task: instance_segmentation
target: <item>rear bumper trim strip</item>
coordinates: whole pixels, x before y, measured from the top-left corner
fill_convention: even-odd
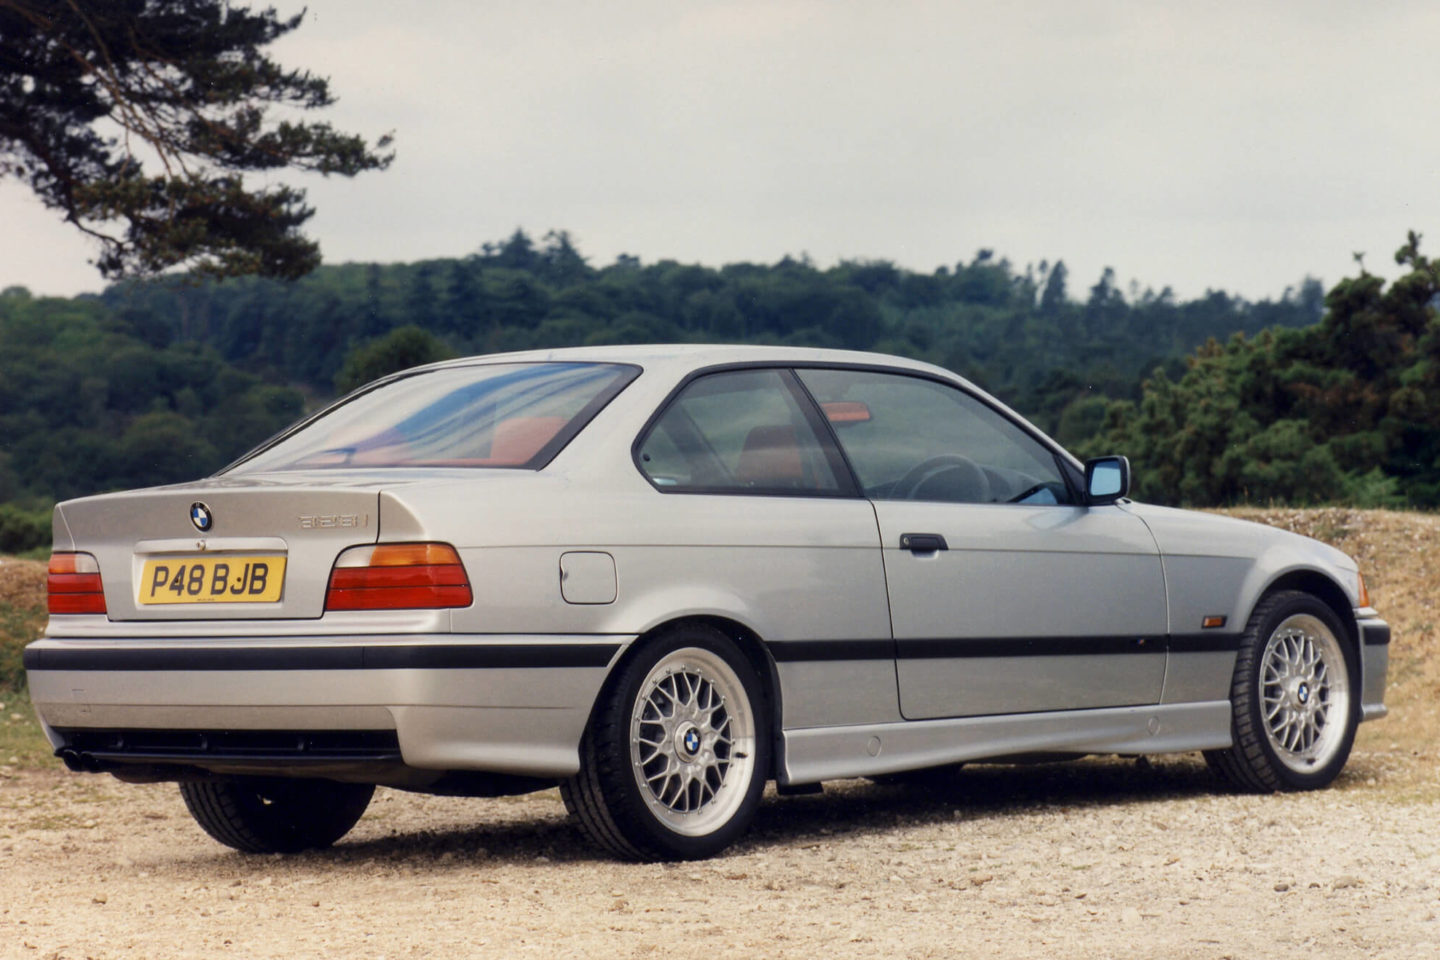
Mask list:
[[[476,669],[605,667],[622,645],[606,641],[584,641],[573,643],[358,644],[315,646],[183,647],[169,648],[145,647],[130,649],[109,645],[92,649],[30,646],[24,651],[23,662],[26,671],[257,671],[411,669]]]

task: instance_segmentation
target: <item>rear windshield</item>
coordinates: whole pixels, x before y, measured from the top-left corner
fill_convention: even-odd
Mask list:
[[[541,467],[639,372],[633,366],[614,364],[546,362],[542,363],[482,364],[438,369],[396,379],[339,404],[297,430],[226,470],[229,475],[266,472],[336,468],[443,467]]]

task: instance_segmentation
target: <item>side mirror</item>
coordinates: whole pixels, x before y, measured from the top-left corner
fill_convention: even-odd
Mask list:
[[[1130,488],[1130,465],[1128,459],[1122,456],[1109,456],[1088,460],[1085,465],[1085,486],[1088,505],[1101,505],[1113,503],[1127,496]]]

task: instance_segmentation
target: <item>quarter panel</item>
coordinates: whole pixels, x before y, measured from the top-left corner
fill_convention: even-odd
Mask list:
[[[901,721],[896,686],[894,658],[878,659],[849,659],[818,661],[781,662],[777,664],[777,673],[784,692],[783,726],[786,731],[822,727],[837,727],[860,723],[877,723]]]
[[[666,495],[639,481],[639,489],[587,494],[568,482],[542,483],[546,509],[525,506],[530,493],[519,491],[512,507],[501,501],[447,502],[452,538],[467,543],[460,550],[471,579],[476,603],[453,614],[457,632],[528,632],[641,634],[683,617],[706,616],[733,620],[766,642],[811,641],[825,645],[802,666],[784,665],[779,671],[785,726],[878,721],[898,714],[893,659],[874,659],[874,641],[891,642],[889,611],[875,518],[871,504],[859,499],[752,496]],[[603,551],[615,558],[616,598],[611,604],[579,605],[564,602],[560,582],[560,555],[575,550]],[[428,519],[429,509],[413,503],[408,511]],[[504,546],[508,542],[529,542],[532,546]]]

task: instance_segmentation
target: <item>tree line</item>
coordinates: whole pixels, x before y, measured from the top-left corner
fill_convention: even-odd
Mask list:
[[[1227,342],[1209,341],[1189,360],[1184,374],[1175,379],[1161,370],[1143,383],[1140,399],[1106,402],[1101,430],[1079,445],[1080,451],[1123,450],[1135,461],[1138,499],[1202,505],[1277,501],[1300,503],[1344,502],[1364,506],[1437,508],[1440,501],[1440,263],[1421,254],[1419,235],[1413,231],[1394,258],[1407,272],[1391,285],[1362,269],[1359,276],[1343,280],[1329,292],[1322,322],[1307,328],[1266,330],[1252,339],[1239,334]]]
[[[1437,471],[1424,409],[1400,416],[1424,389],[1434,318],[1423,284],[1408,278],[1389,288],[1369,274],[1343,282],[1328,294],[1309,278],[1276,299],[1251,302],[1218,290],[1184,301],[1167,289],[1120,288],[1111,269],[1076,292],[1063,261],[1019,268],[988,250],[925,274],[884,261],[847,261],[822,269],[804,257],[715,267],[621,256],[607,266],[593,266],[563,230],[535,239],[519,230],[464,257],[392,265],[350,264],[322,267],[301,279],[165,277],[112,284],[100,295],[38,299],[19,287],[0,292],[0,505],[0,541],[20,512],[34,519],[56,498],[204,476],[330,397],[398,366],[453,355],[584,344],[672,341],[777,343],[876,350],[929,360],[968,376],[1080,452],[1127,452],[1133,457],[1140,496],[1160,502],[1206,504],[1249,498],[1434,503]],[[1412,277],[1435,269],[1420,256],[1416,237]]]
[[[1111,269],[1075,294],[1063,261],[1019,269],[987,250],[929,273],[912,272],[885,261],[847,261],[823,270],[802,257],[771,264],[736,263],[717,268],[664,260],[649,265],[624,254],[606,267],[592,267],[565,232],[550,232],[538,242],[519,230],[467,257],[397,265],[353,264],[325,267],[293,283],[248,277],[222,282],[144,281],[113,285],[100,297],[104,306],[138,338],[159,349],[186,342],[212,347],[225,361],[274,383],[297,384],[316,396],[333,391],[351,352],[408,326],[424,330],[434,351],[459,355],[586,344],[657,342],[759,342],[870,349],[930,360],[969,377],[1072,441],[1099,427],[1090,406],[1064,420],[1074,401],[1089,397],[1138,398],[1140,378],[1159,366],[1178,376],[1186,355],[1210,339],[1276,327],[1305,327],[1319,321],[1325,297],[1319,281],[1309,278],[1277,299],[1252,303],[1217,290],[1184,302],[1168,290],[1121,290]]]

